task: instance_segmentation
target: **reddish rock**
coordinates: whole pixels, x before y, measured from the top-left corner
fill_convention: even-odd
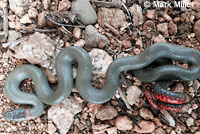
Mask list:
[[[141,108],[139,112],[140,116],[144,118],[145,120],[149,120],[149,119],[153,120],[154,117],[150,110],[149,110],[146,108]]]
[[[165,131],[160,127],[155,130],[155,134],[166,134],[166,131]]]
[[[193,6],[191,8],[199,12],[200,12],[200,0],[193,0],[192,3]]]
[[[195,35],[199,42],[200,42],[200,20],[199,20],[195,22],[193,30],[194,30]]]
[[[169,29],[169,34],[172,35],[176,35],[177,33],[177,25],[173,23],[175,22],[171,21],[170,21],[168,25]]]
[[[142,10],[141,6],[140,6],[136,4],[132,4],[134,5],[130,7],[129,10],[132,14],[133,18],[133,25],[136,26],[142,25],[144,21],[143,16]]]
[[[154,19],[155,17],[155,11],[157,10],[152,9],[154,10],[148,10],[146,14],[146,17],[150,19]]]
[[[98,113],[96,114],[96,118],[102,120],[108,120],[112,119],[116,117],[118,113],[116,109],[113,107],[109,105],[102,107]]]
[[[123,40],[122,43],[125,49],[126,48],[131,48],[132,46],[132,44],[130,40]]]
[[[155,129],[155,124],[153,122],[142,120],[138,125],[142,128],[139,128],[135,123],[133,130],[134,131],[138,133],[152,133]]]
[[[58,11],[61,12],[59,11],[64,11],[68,10],[71,6],[71,2],[70,4],[69,0],[63,0],[59,2]]]
[[[122,27],[123,23],[124,25],[126,21],[126,17],[123,11],[119,9],[115,8],[99,8],[98,11],[98,24],[102,26],[103,28],[104,26],[104,24],[107,23],[114,27],[114,28],[118,28]]]
[[[168,36],[168,23],[161,23],[157,25],[157,31],[162,33],[164,36]]]
[[[132,121],[129,117],[125,116],[120,116],[116,118],[115,121],[115,127],[120,130],[131,130],[132,128]]]
[[[165,38],[160,34],[154,39],[154,43],[165,42],[166,42]]]
[[[153,21],[149,20],[147,20],[143,25],[143,29],[146,30],[156,29],[155,28],[155,23]]]

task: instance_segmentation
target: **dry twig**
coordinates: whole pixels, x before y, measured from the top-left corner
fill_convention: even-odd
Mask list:
[[[7,7],[3,7],[3,25],[4,37],[3,42],[6,42],[7,41],[8,33],[8,8]]]
[[[117,31],[119,30],[117,30],[113,27],[107,23],[103,24],[111,31],[116,35],[119,37],[120,37],[120,33]]]
[[[125,92],[123,91],[122,90],[120,87],[118,89],[121,97],[124,102],[126,106],[129,110],[133,111],[133,110],[129,104],[125,95]]]

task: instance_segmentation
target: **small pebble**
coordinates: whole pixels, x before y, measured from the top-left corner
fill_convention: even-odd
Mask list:
[[[33,8],[31,8],[28,10],[28,14],[30,18],[36,18],[38,14],[38,13],[37,9]]]
[[[189,117],[186,121],[187,126],[191,126],[194,125],[194,119],[191,117]]]
[[[199,20],[195,22],[193,30],[194,30],[195,35],[199,42],[200,42],[200,20]]]
[[[5,75],[1,74],[0,75],[0,81],[4,79],[5,77]]]
[[[85,40],[81,39],[82,40],[78,40],[78,41],[74,43],[74,46],[80,47],[84,47],[85,43]]]
[[[120,116],[116,118],[115,121],[115,127],[120,130],[131,130],[133,126],[132,125],[132,121],[129,117],[125,116]]]
[[[98,113],[96,114],[96,118],[102,120],[109,120],[115,118],[118,114],[117,110],[113,107],[109,105],[102,107]]]
[[[155,130],[155,134],[166,134],[166,131],[164,130],[160,127]]]
[[[168,36],[168,23],[161,23],[157,25],[157,31],[161,32],[164,36]]]
[[[149,119],[153,120],[154,117],[150,110],[149,110],[146,108],[141,108],[139,111],[140,116],[146,120],[150,120]]]
[[[70,4],[69,0],[63,0],[59,2],[58,9],[59,13],[61,11],[65,11],[69,9],[71,6],[71,2]]]
[[[154,123],[149,121],[142,120],[142,121],[137,124],[142,128],[139,128],[135,123],[133,130],[134,131],[138,133],[152,133],[155,129],[156,127]]]
[[[48,130],[47,130],[49,134],[54,134],[56,131],[57,130],[54,124],[52,123],[48,123]]]
[[[135,105],[139,105],[139,98],[142,92],[141,91],[139,87],[137,86],[132,86],[128,87],[126,91],[127,95],[127,100],[130,105],[137,104]]]
[[[74,28],[73,33],[73,37],[75,40],[79,40],[81,35],[81,29],[79,28]]]
[[[153,9],[151,10],[147,10],[147,12],[146,17],[150,19],[154,19],[155,17],[155,11],[157,11]]]
[[[20,19],[20,23],[24,24],[28,24],[32,23],[32,21],[27,13],[26,15],[25,15]]]
[[[107,134],[117,134],[117,128],[116,127],[113,127],[109,128],[105,131],[107,131]]]
[[[160,34],[154,39],[154,43],[159,43],[166,42],[165,38]]]
[[[129,9],[130,13],[131,12],[133,16],[133,25],[136,26],[142,25],[144,21],[142,10],[141,6],[137,4],[133,4]]]

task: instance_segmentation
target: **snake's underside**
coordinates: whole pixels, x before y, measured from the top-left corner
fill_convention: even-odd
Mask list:
[[[53,105],[61,102],[67,98],[70,94],[72,90],[73,81],[72,72],[72,62],[74,61],[78,63],[78,70],[76,80],[76,87],[81,97],[85,100],[92,103],[103,103],[108,101],[115,93],[117,89],[119,80],[119,76],[121,72],[129,70],[133,71],[135,76],[143,82],[150,82],[168,80],[182,80],[187,81],[195,79],[200,77],[200,52],[193,49],[170,44],[168,43],[158,43],[152,45],[144,50],[143,52],[137,55],[133,56],[116,59],[109,67],[106,74],[106,78],[104,86],[100,90],[95,88],[91,84],[91,79],[92,69],[90,57],[86,51],[82,48],[73,46],[65,48],[60,52],[56,58],[56,71],[58,79],[58,85],[56,91],[52,90],[46,78],[44,73],[37,67],[33,65],[23,65],[17,68],[10,72],[6,80],[5,87],[5,93],[10,100],[16,103],[21,104],[27,104],[32,105],[32,108],[28,109],[23,108],[14,110],[3,114],[4,118],[8,120],[19,121],[35,118],[41,115],[44,109],[43,104]],[[187,62],[189,66],[185,69],[175,65],[171,64],[162,65],[149,70],[145,69],[145,67],[162,58],[167,59],[173,61],[182,61]],[[20,90],[19,86],[22,81],[27,78],[31,78],[34,83],[36,94],[24,92]]]

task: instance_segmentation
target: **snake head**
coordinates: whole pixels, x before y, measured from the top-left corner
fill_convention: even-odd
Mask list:
[[[27,120],[26,111],[26,109],[21,108],[19,109],[18,109],[8,112],[3,113],[3,118],[7,120],[14,121],[22,121]]]

